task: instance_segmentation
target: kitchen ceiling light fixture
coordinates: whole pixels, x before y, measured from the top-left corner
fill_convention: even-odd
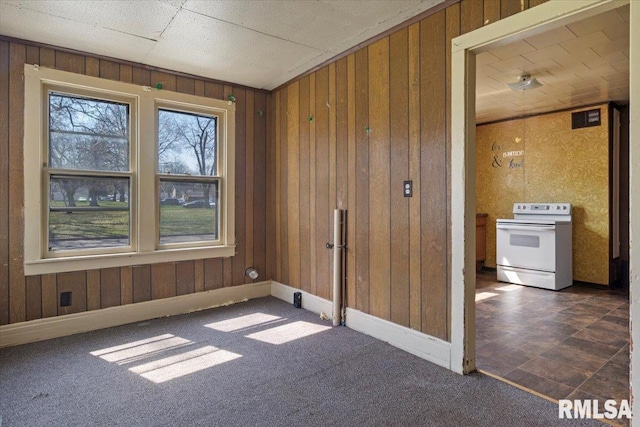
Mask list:
[[[518,81],[513,83],[509,83],[507,84],[512,90],[517,91],[523,91],[543,86],[535,77],[532,77],[528,74],[523,74],[518,77]]]

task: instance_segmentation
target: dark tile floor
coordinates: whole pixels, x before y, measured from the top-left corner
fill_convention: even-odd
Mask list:
[[[476,299],[476,364],[479,369],[518,384],[554,399],[629,399],[629,304],[628,293],[611,291],[606,287],[576,285],[560,291],[552,291],[529,287],[497,282],[495,272],[484,271],[477,274]]]

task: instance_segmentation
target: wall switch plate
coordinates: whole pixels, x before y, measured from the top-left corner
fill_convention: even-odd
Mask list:
[[[412,197],[412,181],[404,181],[403,186],[403,193],[404,197]]]

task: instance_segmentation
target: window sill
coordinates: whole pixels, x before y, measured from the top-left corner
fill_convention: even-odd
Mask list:
[[[59,258],[53,258],[34,260],[25,260],[24,267],[25,276],[87,270],[105,268],[150,264],[164,262],[171,262],[211,258],[223,258],[235,256],[235,246],[217,246],[215,247],[181,248],[177,249],[165,249],[147,253],[137,253],[133,252],[103,255],[105,254]]]

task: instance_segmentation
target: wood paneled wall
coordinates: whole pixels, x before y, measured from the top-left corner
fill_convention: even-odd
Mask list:
[[[258,269],[261,279],[267,278],[266,223],[267,217],[267,147],[268,93],[114,62],[53,49],[0,40],[0,325],[193,293],[246,283],[244,272],[249,265]],[[25,226],[23,216],[23,127],[38,125],[24,121],[24,93],[23,68],[25,63],[131,83],[151,86],[161,82],[164,90],[222,99],[233,93],[236,97],[236,228],[237,254],[233,258],[196,260],[25,277],[23,270],[23,232]],[[72,306],[59,308],[59,293],[73,291]]]
[[[326,298],[331,298],[331,253],[324,246],[333,239],[332,211],[336,207],[347,210],[347,306],[445,340],[450,338],[450,287],[448,273],[450,254],[450,74],[450,47],[452,38],[541,3],[537,0],[463,0],[383,38],[275,91],[270,105],[272,124],[269,148],[268,223],[273,230],[270,249],[274,279]],[[413,198],[402,197],[404,180],[413,180]]]

